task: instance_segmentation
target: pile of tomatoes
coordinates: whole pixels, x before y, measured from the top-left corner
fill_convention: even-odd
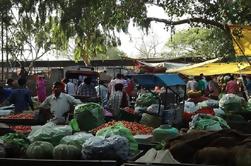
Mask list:
[[[14,131],[19,133],[23,133],[23,134],[31,132],[32,129],[31,126],[17,125],[19,126],[10,126],[10,128]]]
[[[153,128],[151,127],[146,126],[138,123],[136,122],[120,121],[111,121],[109,122],[104,124],[98,127],[93,129],[93,130],[90,131],[95,134],[96,134],[97,131],[104,128],[108,127],[113,126],[118,123],[122,123],[125,127],[129,129],[133,135],[140,134],[152,134]]]
[[[15,114],[2,117],[2,118],[7,119],[34,119],[34,114],[30,113],[22,113],[18,114]]]

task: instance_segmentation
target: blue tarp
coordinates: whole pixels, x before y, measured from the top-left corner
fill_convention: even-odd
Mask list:
[[[165,87],[179,85],[186,85],[183,79],[176,74],[138,74],[136,75],[131,75],[135,80],[138,84],[146,88],[152,88],[156,86],[163,86]]]

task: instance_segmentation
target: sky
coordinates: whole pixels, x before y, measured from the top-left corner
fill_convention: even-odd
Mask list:
[[[170,39],[171,33],[171,32],[166,30],[165,28],[165,24],[163,23],[151,22],[151,26],[149,30],[149,34],[148,35],[143,32],[139,27],[134,27],[132,23],[130,23],[128,31],[129,33],[127,34],[123,33],[119,33],[118,36],[120,37],[121,41],[121,46],[117,48],[119,48],[119,49],[127,54],[127,56],[134,58],[138,58],[140,53],[138,50],[142,45],[142,35],[145,45],[148,46],[152,45],[154,39],[157,46],[157,52],[160,53],[165,50],[164,47],[165,43]],[[168,19],[168,17],[163,9],[159,7],[155,6],[148,6],[148,11],[147,16],[150,17],[156,17],[164,19]],[[176,30],[181,30],[187,27],[187,25],[183,25],[179,26],[175,26]]]

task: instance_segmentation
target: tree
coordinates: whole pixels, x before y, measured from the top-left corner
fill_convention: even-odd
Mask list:
[[[124,56],[125,58],[125,53],[121,51],[117,48],[115,47],[110,47],[112,48],[108,48],[106,52],[106,53],[101,54],[101,53],[99,54],[95,57],[94,57],[90,59],[97,60],[107,60],[122,59]]]
[[[167,47],[171,49],[169,53],[170,55],[170,53],[176,57],[182,57],[180,56],[191,57],[201,57],[205,59],[206,60],[218,57],[225,57],[232,53],[232,49],[231,42],[226,34],[219,30],[215,28],[208,29],[204,28],[192,28],[190,29],[178,32],[175,33],[172,37],[166,44]]]
[[[178,25],[187,23],[193,26],[217,27],[227,33],[231,37],[226,24],[250,24],[251,20],[251,13],[250,11],[251,5],[248,0],[139,0],[135,1],[131,0],[2,0],[1,4],[7,4],[12,7],[16,5],[20,17],[25,17],[24,13],[28,13],[32,15],[36,12],[37,18],[35,22],[30,21],[31,24],[38,25],[41,27],[45,27],[49,22],[50,26],[50,34],[62,38],[65,45],[69,46],[69,39],[73,39],[75,42],[75,47],[74,54],[76,59],[82,58],[85,60],[96,55],[100,52],[105,52],[107,48],[121,44],[119,38],[115,35],[114,31],[122,31],[127,32],[127,28],[130,21],[133,21],[137,25],[147,30],[151,21],[155,21],[165,23],[168,28]],[[165,10],[170,19],[164,19],[147,17],[147,5],[155,5]],[[67,47],[62,47],[57,44],[59,50],[67,50]],[[4,10],[0,7],[1,12]]]
[[[160,43],[156,38],[156,34],[152,34],[148,36],[148,39],[145,37],[143,33],[142,33],[140,37],[141,42],[140,46],[135,45],[135,47],[139,52],[141,58],[154,58],[158,55],[160,54],[158,50],[158,45],[159,47]]]

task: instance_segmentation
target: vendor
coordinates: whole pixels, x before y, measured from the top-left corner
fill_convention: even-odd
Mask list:
[[[13,104],[15,105],[15,113],[21,113],[26,110],[29,110],[29,105],[32,111],[33,109],[34,111],[33,104],[31,97],[31,91],[27,88],[26,87],[26,81],[28,81],[24,78],[20,78],[19,77],[18,82],[19,87],[17,89],[13,89],[10,95],[2,104],[2,105],[6,105]]]
[[[52,94],[46,98],[44,102],[39,106],[39,108],[48,109],[50,109],[51,114],[52,112],[53,118],[52,117],[51,121],[57,124],[63,124],[65,123],[65,119],[64,115],[68,112],[70,111],[71,106],[79,104],[81,104],[81,101],[77,99],[76,100],[73,96],[63,93],[62,90],[62,83],[60,82],[55,82],[52,88],[53,94]]]

